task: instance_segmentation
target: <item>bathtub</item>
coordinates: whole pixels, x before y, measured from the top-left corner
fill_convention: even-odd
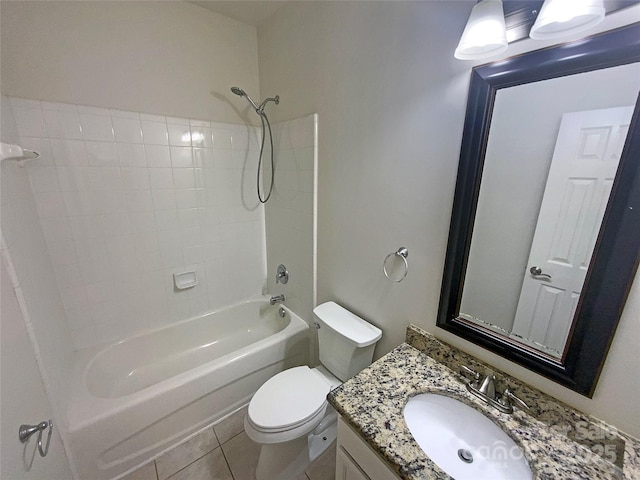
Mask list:
[[[309,351],[309,328],[307,323],[285,307],[285,318],[278,315],[279,306],[271,306],[264,297],[240,304],[127,339],[106,347],[79,352],[74,367],[71,396],[66,425],[71,452],[80,478],[84,480],[104,480],[117,478],[150,461],[204,428],[217,422],[247,403],[256,390],[270,377],[287,368],[306,364]]]

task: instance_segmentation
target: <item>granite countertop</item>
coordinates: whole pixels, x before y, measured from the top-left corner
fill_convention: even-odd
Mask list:
[[[631,480],[640,478],[640,442],[595,419],[575,410],[516,380],[503,376],[496,368],[491,369],[502,382],[496,389],[507,386],[532,407],[527,413],[517,409],[511,414],[503,414],[468,393],[458,372],[461,362],[481,372],[489,368],[460,351],[441,342],[413,325],[407,331],[407,343],[402,344],[351,379],[329,393],[328,400],[337,411],[388,464],[402,479],[447,479],[451,478],[428,458],[412,437],[402,415],[407,400],[414,395],[431,391],[455,398],[483,413],[504,430],[522,449],[532,471],[535,479],[577,479],[601,480],[620,479]]]

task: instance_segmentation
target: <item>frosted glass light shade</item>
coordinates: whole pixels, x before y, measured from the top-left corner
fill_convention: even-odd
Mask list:
[[[604,19],[605,11],[603,0],[545,0],[538,16],[530,32],[531,39],[552,39],[564,37],[590,28],[598,24]]]
[[[503,6],[501,0],[483,0],[474,6],[471,13],[464,30],[460,41],[454,53],[455,58],[463,60],[479,59],[491,56],[506,51],[508,44],[506,37],[506,32]]]

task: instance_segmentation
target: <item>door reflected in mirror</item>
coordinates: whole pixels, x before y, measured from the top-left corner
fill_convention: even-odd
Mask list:
[[[635,63],[501,89],[497,92],[489,135],[460,308],[459,318],[534,349],[553,358],[561,359],[570,336],[574,317],[627,134],[637,95],[640,64]]]

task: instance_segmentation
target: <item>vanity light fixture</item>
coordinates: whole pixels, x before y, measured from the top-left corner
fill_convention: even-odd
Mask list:
[[[506,37],[506,31],[504,13],[502,0],[482,0],[473,7],[459,43],[454,54],[455,58],[462,60],[468,60],[479,59],[492,56],[502,52],[506,50],[508,45]]]
[[[573,34],[590,28],[601,22],[605,16],[604,0],[545,0],[538,16],[530,32],[530,38],[539,40],[552,39],[569,36]]]

